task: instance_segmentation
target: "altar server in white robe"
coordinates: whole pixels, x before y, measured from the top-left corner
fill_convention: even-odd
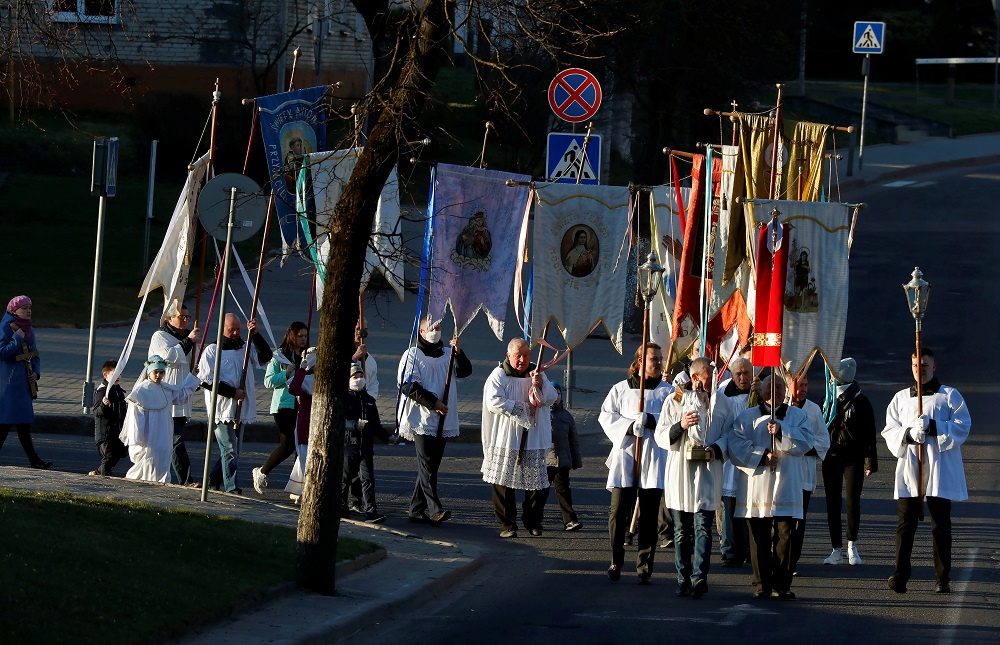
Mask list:
[[[172,411],[173,405],[183,405],[201,384],[200,380],[190,373],[177,386],[164,382],[167,365],[166,360],[155,354],[146,363],[146,378],[136,385],[126,398],[128,405],[122,431],[122,441],[128,448],[133,465],[124,476],[129,479],[169,483],[171,476],[170,469],[173,450],[173,437],[174,425]]]
[[[722,567],[741,568],[749,556],[749,536],[746,523],[741,520],[734,521],[737,495],[741,487],[740,482],[745,487],[745,475],[738,470],[730,459],[723,464],[723,476],[721,508],[717,513],[717,520],[720,537],[720,549],[723,560]],[[730,363],[731,378],[723,380],[718,387],[719,394],[726,397],[732,405],[734,418],[748,408],[758,404],[760,381],[754,378],[752,364],[746,357],[736,357]],[[732,432],[732,427],[726,433]]]
[[[724,457],[727,450],[727,432],[733,422],[733,406],[728,398],[713,389],[715,366],[705,357],[695,358],[690,367],[691,390],[678,389],[664,402],[655,431],[655,441],[667,451],[664,480],[664,496],[666,505],[673,515],[675,560],[678,584],[676,595],[699,598],[707,592],[712,546],[712,528],[715,511],[720,507]]]
[[[806,412],[812,434],[813,447],[802,458],[803,474],[803,505],[802,518],[795,521],[791,551],[791,572],[795,575],[797,563],[800,557],[804,538],[805,524],[810,498],[816,487],[818,467],[825,458],[830,446],[830,434],[824,421],[822,411],[816,403],[806,398],[808,391],[808,377],[804,373],[795,380],[795,391],[790,397],[791,404]]]
[[[491,484],[495,515],[501,528],[500,538],[517,537],[517,511],[516,490],[526,491],[522,512],[522,523],[532,536],[542,535],[542,517],[549,487],[547,457],[552,441],[550,407],[558,397],[555,389],[544,373],[536,371],[536,366],[529,360],[529,347],[526,341],[518,338],[510,341],[504,361],[491,372],[484,386],[481,430],[484,459],[481,469],[484,481]]]
[[[736,517],[747,519],[750,535],[750,549],[756,587],[754,599],[771,597],[789,600],[796,598],[791,590],[791,538],[794,521],[802,518],[802,457],[812,446],[812,434],[806,414],[798,408],[783,403],[775,407],[772,421],[772,402],[783,402],[786,395],[785,383],[780,377],[768,376],[762,381],[761,394],[764,402],[741,413],[737,418],[729,444],[730,459],[747,476],[744,488],[737,500]]]
[[[609,524],[612,560],[606,576],[612,581],[619,581],[624,560],[625,534],[629,527],[637,499],[639,506],[636,567],[640,584],[650,585],[656,546],[659,510],[663,492],[663,478],[666,453],[656,443],[653,437],[659,412],[667,396],[673,392],[673,386],[662,381],[662,356],[659,344],[647,343],[644,357],[641,346],[637,349],[627,378],[612,387],[601,407],[599,422],[612,445],[606,464],[609,470],[606,487],[611,493]],[[634,476],[636,440],[641,439],[639,477],[637,482]],[[639,381],[644,383],[644,411],[639,413]]]
[[[897,393],[890,402],[886,414],[886,425],[882,433],[890,452],[897,457],[893,495],[898,501],[898,525],[896,535],[895,571],[888,581],[889,587],[898,593],[906,593],[906,585],[911,575],[911,556],[914,537],[922,511],[919,483],[918,445],[924,448],[923,472],[927,507],[930,513],[936,583],[935,593],[950,593],[951,547],[951,506],[953,501],[965,501],[968,497],[961,447],[969,437],[971,418],[963,396],[953,387],[941,384],[934,375],[936,367],[933,351],[922,347],[921,357],[911,356],[914,385]],[[919,379],[922,396],[922,415],[917,413],[917,385]]]

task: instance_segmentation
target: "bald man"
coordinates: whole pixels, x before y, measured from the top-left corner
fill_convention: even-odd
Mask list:
[[[210,480],[214,486],[222,485],[225,492],[243,494],[237,483],[236,420],[237,402],[242,401],[239,418],[241,423],[252,424],[256,419],[255,383],[253,369],[259,369],[271,359],[273,352],[260,335],[256,334],[256,320],[251,320],[247,322],[248,335],[253,347],[244,385],[241,387],[245,341],[241,337],[242,324],[239,318],[233,314],[226,314],[224,319],[218,379],[218,397],[213,432],[220,449],[221,456],[210,475]],[[212,384],[215,378],[214,367],[219,346],[213,343],[205,348],[198,363],[197,376],[204,384],[206,410],[211,410]]]

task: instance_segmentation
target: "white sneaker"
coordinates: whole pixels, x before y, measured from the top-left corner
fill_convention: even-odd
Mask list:
[[[862,564],[862,560],[859,554],[857,546],[854,542],[849,542],[847,551],[848,553],[848,561],[850,565],[855,566]]]
[[[840,565],[844,563],[843,553],[843,549],[835,548],[827,558],[823,562],[824,565]]]
[[[264,489],[268,487],[267,476],[262,471],[260,467],[252,469],[253,484],[254,488],[258,494],[264,495]]]
[[[300,495],[292,494],[290,494],[289,497],[293,504],[298,505],[300,504]]]

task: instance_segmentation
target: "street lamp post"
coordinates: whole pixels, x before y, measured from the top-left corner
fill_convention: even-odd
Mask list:
[[[911,274],[911,280],[902,286],[906,295],[908,307],[915,322],[915,358],[917,366],[917,372],[915,376],[917,391],[917,414],[922,416],[922,370],[921,343],[922,320],[925,314],[929,297],[931,285],[923,279],[923,275],[918,266]],[[919,480],[918,489],[921,506],[920,519],[923,519],[924,479],[924,444],[917,444],[918,466],[918,476]]]

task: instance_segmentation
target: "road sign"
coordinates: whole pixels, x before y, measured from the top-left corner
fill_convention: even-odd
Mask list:
[[[548,89],[548,98],[549,104],[554,113],[560,118],[571,123],[578,123],[592,118],[599,108],[602,100],[602,94],[600,85],[595,76],[588,71],[578,68],[571,68],[558,73],[552,81]]]
[[[548,136],[546,174],[547,178],[558,183],[575,183],[597,185],[600,181],[601,135],[591,135],[584,156],[583,149],[586,134],[561,133],[551,132]]]
[[[854,25],[853,48],[853,53],[870,54],[881,54],[884,50],[885,22],[872,22],[856,21]]]
[[[97,137],[94,142],[91,190],[91,194],[95,196],[116,196],[116,183],[119,152],[119,139],[115,137]]]

